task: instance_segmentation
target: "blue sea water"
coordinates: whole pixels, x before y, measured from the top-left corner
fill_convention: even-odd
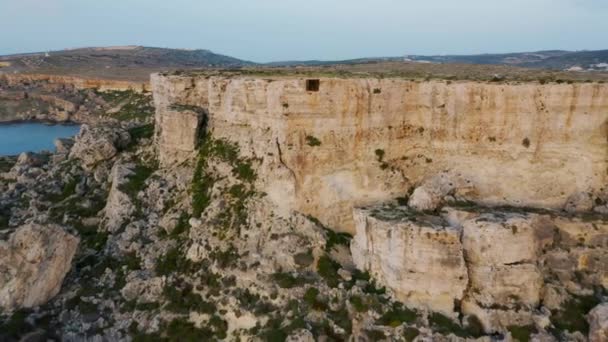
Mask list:
[[[58,124],[52,125],[41,123],[35,123],[25,122],[23,123],[18,123],[0,124],[0,155],[17,155],[23,152],[39,152],[44,150],[55,151],[54,140],[57,138],[64,138],[76,135],[80,129],[79,125]]]

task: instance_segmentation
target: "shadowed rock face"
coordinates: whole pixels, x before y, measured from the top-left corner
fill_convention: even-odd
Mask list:
[[[58,293],[65,276],[71,268],[71,263],[79,242],[78,238],[67,233],[59,227],[51,225],[45,226],[30,224],[18,228],[7,241],[0,242],[0,285],[0,307],[7,310],[25,307],[29,308],[44,304]]]
[[[606,183],[606,166],[608,103],[608,86],[603,84],[511,84],[437,81],[421,82],[396,79],[343,79],[321,78],[318,91],[307,91],[305,79],[292,78],[202,77],[153,75],[152,79],[156,108],[157,137],[161,163],[166,167],[183,160],[196,149],[194,136],[202,119],[194,116],[192,111],[174,111],[175,104],[200,107],[208,116],[208,127],[215,136],[238,142],[244,154],[259,161],[259,184],[279,206],[313,215],[329,226],[341,231],[354,232],[351,208],[401,196],[413,185],[440,171],[448,169],[471,181],[477,190],[467,198],[485,204],[561,208],[572,194],[597,190]]]

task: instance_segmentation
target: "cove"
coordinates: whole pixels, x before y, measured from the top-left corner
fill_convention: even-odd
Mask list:
[[[18,123],[12,123],[0,124],[0,156],[17,155],[23,152],[39,152],[44,150],[55,151],[54,140],[58,138],[64,138],[73,136],[78,133],[80,126],[75,124],[51,124],[31,122],[22,122]]]

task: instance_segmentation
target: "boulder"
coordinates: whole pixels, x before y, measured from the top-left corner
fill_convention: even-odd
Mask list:
[[[422,182],[413,192],[408,201],[408,206],[413,209],[419,211],[432,211],[437,209],[443,204],[446,196],[455,195],[459,198],[473,190],[472,183],[461,174],[447,171],[444,171]]]
[[[589,324],[589,342],[603,342],[608,341],[608,303],[602,303],[590,311],[587,316],[587,320]]]
[[[577,192],[573,194],[568,197],[564,206],[564,211],[571,213],[580,213],[592,211],[594,207],[595,203],[593,193],[589,191],[584,191],[582,192]]]
[[[468,276],[460,240],[460,229],[449,226],[445,220],[435,216],[421,215],[405,207],[378,206],[378,207],[355,209],[354,214],[356,226],[356,234],[351,244],[351,250],[355,264],[360,269],[369,271],[380,284],[392,290],[397,298],[410,306],[429,309],[451,315],[454,311],[454,302],[462,300],[468,283]]]
[[[0,241],[0,307],[6,310],[12,310],[22,308],[29,308],[45,304],[59,292],[64,278],[71,267],[71,263],[79,243],[79,238],[67,233],[57,225],[46,225],[28,224],[19,228],[10,236],[9,241]]]
[[[94,169],[96,165],[106,160],[113,158],[117,154],[119,150],[126,148],[130,141],[130,136],[128,132],[122,128],[106,127],[91,127],[87,125],[83,125],[78,135],[76,136],[75,143],[70,153],[70,157],[80,159],[85,169],[90,170]]]

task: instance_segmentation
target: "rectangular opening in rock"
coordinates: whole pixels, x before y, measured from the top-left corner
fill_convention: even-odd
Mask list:
[[[318,79],[308,79],[310,80],[306,80],[306,87],[307,91],[310,91],[315,92],[319,91],[320,84],[320,80]]]

